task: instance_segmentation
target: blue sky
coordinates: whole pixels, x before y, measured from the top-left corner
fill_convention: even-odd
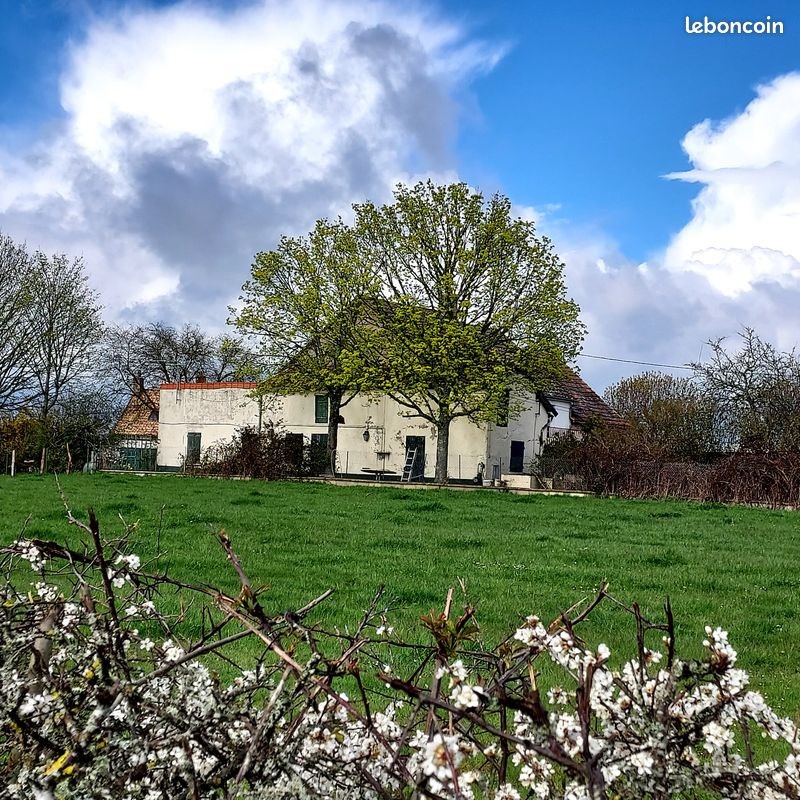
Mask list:
[[[800,241],[790,233],[800,198],[791,188],[800,166],[800,113],[785,110],[796,103],[800,50],[800,6],[796,2],[572,3],[519,2],[363,3],[292,0],[281,3],[1,2],[0,55],[0,184],[0,230],[43,249],[82,254],[103,293],[110,318],[191,318],[218,327],[255,250],[269,247],[281,232],[300,232],[320,214],[342,212],[365,196],[383,199],[394,181],[432,174],[503,192],[554,238],[567,263],[569,287],[581,303],[590,328],[586,352],[678,364],[695,358],[703,341],[750,323],[784,347],[800,340],[792,304],[800,297]],[[683,19],[759,20],[783,20],[783,36],[686,35]],[[323,92],[308,93],[285,68],[309,51],[328,79]],[[584,371],[599,387],[623,374],[627,366],[584,362]],[[222,242],[202,240],[215,219],[230,220]],[[691,182],[662,177],[693,170]],[[169,108],[185,102],[185,124]],[[189,62],[200,51],[209,53],[208,64]],[[196,79],[207,94],[186,92]],[[263,26],[261,52],[253,31]],[[235,59],[225,48],[252,54]],[[694,128],[688,153],[682,142]]]
[[[459,165],[474,181],[496,184],[514,199],[537,206],[560,202],[569,218],[584,224],[599,224],[613,234],[632,259],[645,259],[688,220],[690,199],[695,193],[689,186],[666,182],[659,176],[687,168],[687,159],[679,144],[686,131],[705,118],[722,119],[742,110],[752,97],[753,86],[800,67],[800,6],[795,2],[695,2],[677,3],[585,2],[567,4],[535,2],[451,3],[455,15],[466,8],[468,17],[512,48],[499,65],[472,86],[478,98],[479,119],[463,133],[458,149]],[[767,13],[786,22],[788,31],[780,37],[721,37],[685,35],[683,19],[763,19]]]

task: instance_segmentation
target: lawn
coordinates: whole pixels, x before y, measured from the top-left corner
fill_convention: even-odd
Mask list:
[[[754,684],[778,711],[800,717],[800,519],[796,513],[676,502],[649,502],[577,497],[519,496],[486,491],[466,492],[370,487],[338,487],[314,483],[229,482],[173,476],[145,477],[96,474],[67,476],[60,480],[76,517],[94,506],[104,532],[113,536],[123,529],[118,515],[139,523],[134,550],[144,558],[154,555],[158,527],[171,574],[186,581],[204,581],[232,591],[237,583],[212,534],[224,527],[255,582],[270,586],[263,604],[275,613],[303,604],[329,587],[336,593],[317,613],[316,618],[342,626],[354,623],[381,583],[393,604],[392,621],[404,635],[421,638],[418,615],[441,605],[447,589],[464,579],[485,638],[491,641],[511,631],[521,617],[534,612],[547,619],[581,599],[591,597],[602,580],[609,580],[613,594],[627,602],[638,601],[648,616],[659,617],[665,596],[669,596],[676,616],[679,654],[699,655],[705,624],[725,626]],[[28,516],[27,535],[74,542],[79,532],[66,524],[63,506],[52,477],[0,477],[0,543],[16,539]],[[584,629],[588,640],[632,655],[631,618],[609,606],[596,613]]]

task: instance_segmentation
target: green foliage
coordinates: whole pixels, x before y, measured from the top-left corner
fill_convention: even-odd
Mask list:
[[[264,375],[258,389],[260,394],[326,393],[329,399],[328,464],[335,464],[340,410],[364,387],[366,373],[361,352],[354,341],[364,299],[378,294],[379,285],[371,268],[360,256],[353,231],[341,221],[319,220],[307,237],[283,237],[274,251],[257,253],[252,268],[251,279],[244,285],[240,308],[233,311],[232,321],[240,332],[260,339]]]
[[[548,239],[536,236],[534,223],[512,216],[510,200],[497,194],[488,200],[462,183],[438,186],[429,181],[395,189],[393,204],[378,207],[369,202],[356,206],[356,231],[365,258],[375,264],[384,284],[387,301],[374,302],[368,309],[373,325],[366,327],[361,349],[369,353],[370,382],[437,428],[437,480],[446,480],[447,437],[451,420],[463,416],[479,422],[496,418],[506,405],[509,388],[539,390],[558,378],[565,364],[577,354],[584,331],[577,305],[566,296],[562,264]]]
[[[276,250],[256,254],[249,282],[244,285],[241,306],[234,314],[233,322],[242,334],[258,336],[267,373],[261,389],[281,393],[305,393],[328,389],[341,392],[359,389],[362,371],[359,355],[354,346],[353,328],[356,324],[361,300],[377,292],[378,286],[374,276],[359,256],[353,232],[341,221],[319,220],[309,235],[294,238],[282,237]]]

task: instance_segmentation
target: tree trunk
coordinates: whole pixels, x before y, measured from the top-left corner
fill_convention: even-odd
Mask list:
[[[436,483],[443,484],[447,483],[448,479],[449,434],[449,428],[451,421],[450,416],[444,411],[440,411],[437,423],[437,441],[436,456],[435,479]]]
[[[328,435],[327,444],[327,460],[325,473],[335,475],[336,473],[336,458],[338,443],[338,431],[342,397],[343,393],[339,391],[332,391],[328,393],[329,405]]]

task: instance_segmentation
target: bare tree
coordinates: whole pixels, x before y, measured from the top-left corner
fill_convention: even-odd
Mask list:
[[[211,381],[226,381],[241,377],[249,377],[247,370],[248,352],[240,340],[224,336],[212,336],[189,323],[178,329],[160,321],[143,325],[115,325],[108,328],[104,336],[101,359],[107,373],[119,392],[132,395],[151,408],[154,404],[146,389],[164,383],[193,381],[202,376]]]
[[[13,242],[11,238],[0,234],[0,413],[16,410],[31,393],[33,377],[30,364],[30,313],[33,297],[30,286],[31,259],[24,247]]]
[[[49,257],[38,251],[32,258],[30,277],[30,290],[33,300],[29,309],[29,329],[30,353],[36,393],[35,403],[42,426],[44,437],[40,466],[42,472],[46,466],[46,452],[49,438],[47,433],[51,416],[68,388],[89,377],[94,368],[93,357],[100,342],[103,328],[97,295],[89,286],[82,258],[77,258],[70,262],[66,255],[58,254]]]
[[[695,459],[719,449],[715,434],[715,403],[704,390],[702,383],[694,379],[653,372],[647,372],[618,381],[606,389],[603,399],[631,425],[627,433],[633,437],[640,452],[659,453],[671,457]]]
[[[781,352],[770,343],[762,340],[752,328],[744,328],[739,334],[740,344],[738,348],[726,347],[725,339],[710,340],[711,356],[706,362],[693,364],[696,374],[703,381],[705,393],[717,403],[719,410],[718,424],[724,431],[731,446],[749,450],[796,450],[800,448],[800,358],[795,351]]]

